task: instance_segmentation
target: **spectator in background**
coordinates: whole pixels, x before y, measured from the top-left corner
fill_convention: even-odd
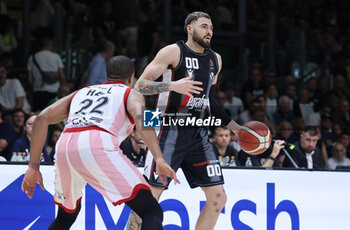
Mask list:
[[[49,39],[42,39],[41,47],[40,51],[30,56],[27,66],[28,74],[28,83],[30,88],[33,92],[32,103],[33,107],[33,111],[39,111],[45,108],[50,100],[55,97],[60,84],[66,82],[66,78],[64,72],[64,67],[61,58],[57,53],[53,52],[53,42]]]
[[[252,120],[252,114],[257,110],[261,109],[261,104],[259,100],[257,99],[252,99],[249,104],[249,105],[248,109],[244,110],[239,116],[238,121],[239,122],[243,124],[251,120]]]
[[[260,109],[264,110],[265,112],[266,110],[267,103],[266,101],[266,97],[263,93],[263,95],[260,95],[255,98],[260,102]]]
[[[260,69],[258,68],[253,68],[251,71],[250,77],[248,81],[245,84],[242,91],[243,93],[243,101],[245,105],[248,105],[250,101],[260,95],[264,94],[264,87],[262,81],[262,74]]]
[[[252,155],[245,153],[242,149],[239,153],[238,158],[239,164],[248,167],[256,166],[257,167],[281,167],[279,163],[279,157],[280,150],[284,147],[285,141],[281,140],[277,140],[272,142],[269,148],[264,152],[260,154],[256,155]],[[251,166],[247,164],[247,159],[249,158],[251,162]]]
[[[87,85],[95,85],[100,84],[104,82],[107,82],[106,69],[106,60],[113,56],[115,51],[115,46],[113,42],[109,41],[105,41],[100,43],[98,48],[98,52],[93,58],[89,64],[88,74],[87,78]]]
[[[332,119],[334,124],[339,124],[342,130],[342,132],[346,132],[350,133],[350,111],[349,102],[346,98],[342,98],[339,103],[338,106],[337,110],[333,115]]]
[[[26,98],[26,93],[19,80],[17,79],[7,79],[7,71],[5,67],[1,62],[0,65],[0,104],[2,107],[2,111],[9,114],[16,109],[23,109],[26,113],[30,112],[30,107],[28,102]]]
[[[326,76],[320,76],[322,77],[318,78],[317,87],[315,93],[315,98],[317,98],[319,103],[326,103],[328,99],[329,92],[330,86],[329,78]]]
[[[283,121],[277,129],[277,131],[275,139],[278,140],[284,140],[286,144],[287,143],[293,143],[297,141],[298,141],[299,137],[297,138],[295,134],[294,136],[294,131],[293,127],[291,123],[287,121]],[[281,168],[282,167],[285,156],[285,154],[280,154],[278,158],[278,164]]]
[[[315,127],[318,133],[318,142],[316,146],[321,150],[321,152],[323,159],[324,164],[326,165],[328,161],[329,156],[328,155],[330,154],[328,154],[326,145],[322,140],[323,137],[322,136],[321,128],[318,126],[312,126]]]
[[[236,135],[231,131],[231,137],[230,144],[229,144],[236,152],[240,152],[241,150],[241,148],[238,142],[238,136]]]
[[[295,143],[293,148],[288,148],[286,149],[299,168],[316,169],[324,169],[324,162],[322,154],[320,149],[316,146],[319,138],[317,129],[315,127],[307,126],[300,136],[300,140]],[[293,163],[292,163],[288,157],[286,157],[283,163],[283,167],[294,167]]]
[[[267,125],[271,132],[272,137],[274,137],[276,134],[276,127],[274,123],[270,121],[266,115],[265,110],[261,108],[262,109],[255,110],[252,114],[252,120],[259,121]]]
[[[62,132],[62,129],[58,126],[54,126],[54,128],[52,128],[51,132],[49,132],[48,136],[47,143],[45,146],[46,154],[47,152],[50,160],[50,162],[54,162],[54,157],[56,152],[55,151],[55,146]]]
[[[339,138],[343,132],[342,133],[342,129],[340,125],[338,124],[334,124],[334,122],[332,128],[334,135],[337,137],[335,138]]]
[[[65,83],[63,84],[61,84],[57,91],[56,97],[52,98],[49,102],[47,106],[51,105],[52,104],[65,96],[69,95],[71,92],[71,86],[69,84]]]
[[[308,89],[306,88],[304,88],[300,90],[298,94],[298,98],[295,102],[293,112],[298,116],[302,116],[307,126],[308,125],[313,126],[316,124],[313,124],[313,120],[309,119],[309,116],[315,113],[314,112],[313,106],[314,108],[314,104],[311,100],[310,102],[310,93]]]
[[[30,113],[26,118],[24,126],[25,134],[24,136],[20,138],[15,141],[12,147],[12,154],[11,161],[28,162],[29,162],[30,156],[30,142],[32,133],[32,129],[34,121],[37,116],[38,115],[34,113]],[[47,153],[44,147],[42,150],[41,158],[41,162],[45,162],[49,163],[50,161]]]
[[[156,53],[159,42],[159,37],[157,29],[157,24],[152,18],[152,12],[147,1],[140,1],[140,5],[137,9],[138,26],[137,35],[137,42],[136,40],[137,47],[138,61],[137,59],[138,67],[138,75],[141,75],[144,69],[152,60]]]
[[[302,134],[306,127],[306,124],[303,118],[301,117],[296,117],[293,124],[294,130],[294,131],[291,136],[291,140],[295,140],[294,142],[290,142],[292,143],[296,142],[300,139],[300,135]]]
[[[278,93],[276,85],[272,84],[270,85],[268,85],[266,91],[265,95],[266,97],[266,106],[265,110],[268,117],[269,116],[271,117],[273,113],[277,110],[278,103],[277,96],[278,98]]]
[[[293,111],[294,108],[293,107],[294,103],[297,99],[297,88],[295,84],[291,84],[287,86],[285,92],[287,97],[288,96],[290,98],[290,102],[291,110]],[[284,91],[279,91],[282,92]]]
[[[117,47],[118,53],[128,56],[132,57],[136,57],[137,48],[136,50],[137,44],[137,11],[137,4],[142,1],[126,0],[124,1],[114,1],[116,6],[115,10],[113,13],[117,18],[118,23],[119,27],[120,42]],[[147,1],[147,5],[148,3],[151,9],[155,3],[151,0],[152,1]]]
[[[102,7],[99,9],[99,13],[97,16],[96,20],[96,24],[97,38],[101,41],[106,41],[108,40],[114,43],[114,44],[118,44],[120,39],[119,36],[117,21],[115,17],[116,15],[113,6],[112,1],[104,1],[98,5]]]
[[[145,162],[144,162],[146,151],[147,146],[145,144],[141,136],[137,133],[135,129],[134,129],[129,138],[126,139],[121,143],[120,148],[123,152],[123,154],[127,156],[133,163],[134,165],[139,167],[143,167]]]
[[[349,99],[349,88],[346,80],[344,75],[340,74],[336,74],[336,75],[334,78],[334,87],[331,91],[331,94],[333,94],[340,100],[344,98]]]
[[[350,157],[350,134],[345,132],[344,132],[340,134],[338,140],[337,138],[337,142],[342,144],[346,150],[346,155],[349,159]]]
[[[223,106],[226,113],[231,117],[231,114],[229,109],[225,107],[224,106],[226,102],[226,97],[224,92],[222,91],[217,91],[216,96],[215,94],[215,98],[219,104]]]
[[[317,85],[318,87],[317,82],[317,81],[315,77],[310,78],[307,82],[307,85],[309,101],[314,103],[314,104],[319,102],[317,96],[316,98]]]
[[[53,3],[53,2],[58,3],[61,1],[45,0],[39,0],[36,5],[35,7],[35,11],[33,20],[32,24],[33,34],[40,37],[41,36],[45,35],[46,36],[53,36],[54,34],[53,27],[54,29],[55,9]]]
[[[0,53],[5,52],[10,52],[16,49],[18,44],[17,45],[17,40],[15,34],[15,21],[9,17],[5,15],[0,15]]]
[[[284,121],[289,121],[287,122],[293,123],[295,118],[294,114],[291,109],[291,101],[289,97],[285,95],[284,95],[279,98],[278,107],[277,111],[272,114],[272,121],[278,126]]]
[[[288,143],[293,143],[297,141],[297,139],[292,139],[293,135],[292,136],[294,129],[293,131],[293,127],[291,123],[287,121],[284,121],[279,125],[278,130],[276,137],[276,139],[280,139],[283,140]]]
[[[224,127],[217,127],[214,132],[213,140],[213,144],[214,150],[219,158],[221,166],[229,166],[230,161],[233,157],[235,161],[235,167],[237,164],[236,160],[238,153],[233,147],[228,144],[230,144],[231,136],[231,132],[228,128]]]
[[[276,83],[275,83],[278,89],[278,92],[282,92],[288,96],[292,99],[294,99],[294,96],[296,96],[296,79],[291,75],[286,75],[282,77],[276,79]],[[294,94],[292,91],[290,95],[288,92],[288,87],[290,86],[294,86]]]
[[[319,103],[315,104],[313,109],[314,111],[315,112],[308,115],[309,125],[312,126],[316,126],[320,127],[321,126],[322,116],[323,118],[325,114],[326,115],[331,116],[329,115],[332,111],[331,112],[331,108],[328,104],[321,101]]]
[[[235,96],[235,90],[230,86],[226,86],[228,87],[224,87],[223,86],[226,97],[226,101],[224,105],[225,108],[230,110],[231,118],[232,119],[234,120],[238,118],[239,114],[244,110],[242,101],[240,97]]]
[[[16,138],[16,133],[11,124],[3,119],[2,112],[0,108],[0,156],[4,157],[7,161],[10,161],[11,157],[11,152],[12,145]]]
[[[275,85],[277,91],[276,80],[276,73],[275,71],[267,70],[265,72],[264,70],[263,82],[266,88],[268,88],[269,85]],[[266,94],[266,90],[264,88],[264,90]]]
[[[218,29],[229,30],[233,28],[233,22],[232,17],[233,19],[234,12],[230,6],[231,3],[232,5],[232,2],[223,0],[219,0],[215,6],[217,7],[215,11],[213,11],[218,13],[215,16],[216,19],[217,17],[217,26],[215,25]]]
[[[16,133],[16,139],[20,138],[21,137],[25,134],[24,129],[24,123],[26,114],[25,113],[22,109],[15,109],[11,114],[11,122],[14,129]]]
[[[68,0],[69,4],[66,5],[65,20],[63,25],[65,32],[66,36],[70,36],[72,45],[73,43],[73,48],[88,49],[88,52],[92,46],[97,43],[94,41],[99,41],[98,39],[101,39],[101,36],[95,36],[94,32],[95,26],[96,17],[95,12],[96,6],[101,5],[101,3],[96,1],[76,0]]]
[[[2,63],[5,67],[7,71],[7,77],[10,78],[18,77],[18,76],[14,74],[12,70],[14,65],[13,57],[13,53],[9,52],[5,52],[0,55],[0,63]]]
[[[334,93],[329,93],[327,96],[327,98],[326,103],[330,106],[332,111],[333,111],[332,116],[334,112],[337,111],[339,106],[340,100]]]
[[[337,166],[350,166],[350,159],[346,157],[346,151],[344,147],[341,143],[335,143],[333,147],[332,148],[332,157],[328,159],[327,166],[327,168],[333,170],[337,168]]]
[[[326,114],[322,116],[321,120],[321,124],[320,128],[321,128],[322,141],[325,145],[327,150],[327,153],[331,153],[331,149],[333,145],[333,144],[336,140],[336,137],[333,132],[332,128],[333,124],[332,122],[332,118],[330,114]],[[328,154],[328,157],[330,157],[330,154]]]

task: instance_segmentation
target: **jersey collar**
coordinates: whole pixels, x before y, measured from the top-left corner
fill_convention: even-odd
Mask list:
[[[122,84],[127,85],[123,82],[119,81],[115,82],[114,81],[112,82],[104,82],[100,84]]]

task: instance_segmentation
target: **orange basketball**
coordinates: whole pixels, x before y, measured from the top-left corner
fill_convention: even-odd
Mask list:
[[[246,123],[242,126],[242,128],[237,132],[238,138],[238,142],[242,150],[247,153],[253,155],[257,155],[264,152],[270,146],[271,142],[271,133],[269,129],[264,123],[257,121],[250,121]]]

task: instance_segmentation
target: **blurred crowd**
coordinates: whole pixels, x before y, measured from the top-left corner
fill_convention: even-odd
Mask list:
[[[270,128],[274,141],[270,149],[260,156],[250,156],[241,151],[237,142],[237,137],[224,128],[211,129],[211,140],[216,147],[223,166],[229,167],[242,166],[283,167],[295,167],[294,163],[287,160],[279,140],[295,147],[299,152],[289,151],[295,160],[300,152],[306,156],[295,163],[300,167],[320,169],[334,169],[339,165],[350,166],[350,39],[350,18],[347,12],[350,10],[350,2],[345,0],[297,0],[248,0],[247,5],[247,24],[246,45],[249,50],[249,77],[244,84],[238,84],[232,76],[225,76],[229,67],[224,65],[216,97],[225,108],[227,113],[240,124],[253,120],[264,122]],[[31,54],[21,67],[23,44],[22,22],[12,14],[7,2],[2,0],[0,6],[0,158],[9,161],[28,161],[31,129],[37,113],[53,102],[81,87],[100,83],[106,81],[105,64],[108,58],[115,55],[126,55],[134,60],[137,68],[136,76],[140,75],[159,49],[165,44],[163,23],[164,1],[150,0],[97,1],[89,0],[41,0],[33,1],[33,17],[31,23]],[[182,29],[184,19],[188,13],[196,10],[208,12],[211,16],[215,28],[213,42],[217,31],[236,31],[238,27],[238,1],[220,0],[180,0],[171,2],[171,29]],[[85,49],[88,56],[89,63],[78,78],[71,81],[65,70],[66,66],[61,53],[56,52],[54,39],[55,11],[58,4],[64,11],[64,34],[70,38],[71,46],[78,50]],[[127,156],[139,166],[143,165],[146,147],[135,131],[121,146]],[[275,12],[276,20],[275,69],[268,68],[267,50],[269,26],[268,18],[271,11]],[[42,162],[53,163],[54,146],[64,126],[63,122],[51,127],[43,150]]]

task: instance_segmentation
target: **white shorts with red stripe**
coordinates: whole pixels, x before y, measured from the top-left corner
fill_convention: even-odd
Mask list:
[[[55,167],[56,178],[55,179],[55,191],[54,202],[68,212],[74,212],[81,198],[83,189],[87,183],[115,205],[128,201],[134,198],[140,189],[150,190],[144,178],[138,170],[119,148],[119,144],[116,138],[107,132],[96,130],[87,130],[78,132],[63,132],[56,146]]]

